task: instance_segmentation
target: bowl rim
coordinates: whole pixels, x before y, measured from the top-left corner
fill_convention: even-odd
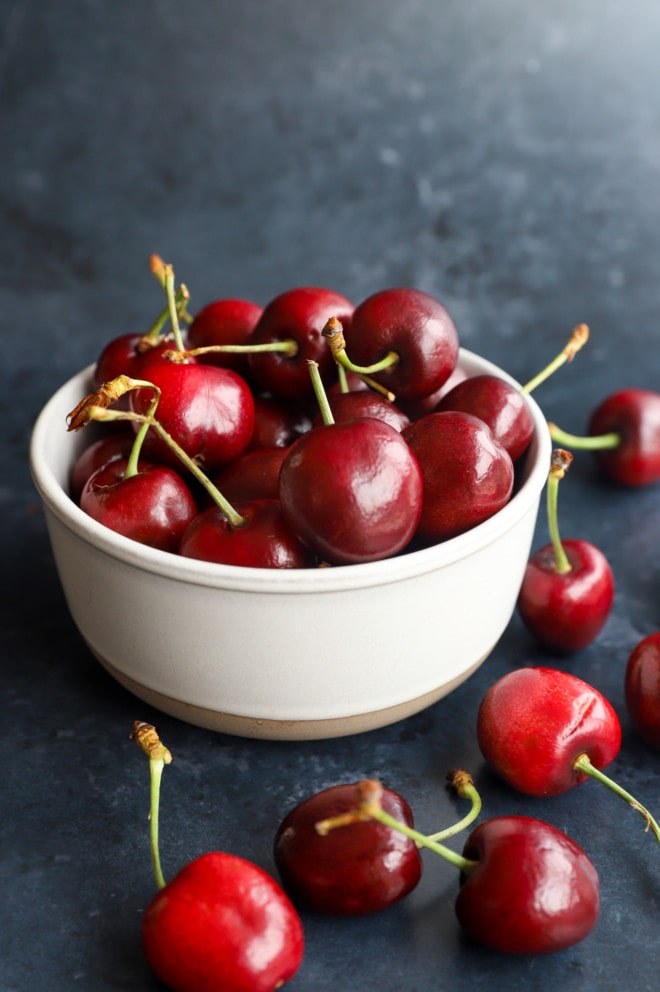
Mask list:
[[[64,382],[45,404],[35,421],[30,438],[29,461],[34,484],[48,510],[81,541],[126,564],[169,579],[224,590],[284,594],[312,594],[378,586],[400,581],[442,568],[469,557],[507,532],[536,504],[547,479],[551,453],[551,441],[544,415],[532,396],[526,395],[534,424],[534,434],[528,454],[532,459],[524,482],[506,505],[490,518],[462,534],[434,545],[376,561],[314,569],[290,569],[274,570],[212,563],[186,558],[140,544],[113,531],[89,517],[70,497],[58,481],[49,459],[49,454],[54,418],[65,418],[70,409],[64,401],[77,383],[81,385],[80,398],[92,388],[89,384],[94,365],[89,365]],[[495,364],[461,346],[458,363],[470,374],[494,374],[520,389],[521,384]]]

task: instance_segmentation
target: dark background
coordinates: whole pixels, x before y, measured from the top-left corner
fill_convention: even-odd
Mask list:
[[[408,796],[420,827],[429,832],[456,818],[457,805],[443,789],[445,771],[456,764],[470,767],[484,796],[484,813],[523,812],[550,820],[587,848],[602,877],[602,917],[587,941],[549,959],[508,958],[469,945],[453,916],[456,870],[426,855],[423,883],[403,905],[362,921],[306,918],[307,953],[291,992],[510,989],[657,989],[658,849],[635,814],[594,782],[554,800],[525,800],[495,780],[481,762],[474,736],[475,711],[488,684],[521,662],[563,665],[603,690],[621,714],[625,741],[611,773],[657,812],[660,804],[657,754],[635,739],[623,706],[623,671],[632,646],[658,626],[660,505],[657,487],[630,493],[602,483],[589,456],[577,457],[560,494],[561,533],[591,540],[610,557],[618,587],[612,615],[595,645],[565,661],[539,653],[515,616],[495,653],[471,681],[426,712],[381,731],[337,741],[272,744],[214,735],[152,712],[114,684],[90,657],[66,612],[26,459],[31,425],[42,404],[62,381],[94,359],[109,336],[147,327],[163,301],[146,263],[153,251],[171,262],[192,293],[192,309],[219,296],[245,296],[261,303],[296,284],[327,285],[356,301],[389,285],[413,285],[439,296],[455,317],[463,345],[500,364],[523,382],[560,350],[573,324],[586,320],[593,335],[585,351],[536,394],[548,417],[579,433],[597,401],[622,385],[658,388],[660,295],[660,7],[650,0],[553,0],[539,5],[516,0],[205,1],[0,0],[0,309],[2,313],[2,663],[0,986],[3,992],[157,990],[139,946],[139,917],[153,892],[147,841],[148,768],[128,736],[134,718],[153,720],[176,757],[163,782],[161,838],[165,874],[210,848],[228,848],[272,869],[271,842],[279,819],[303,796],[333,783],[374,775]],[[548,539],[542,513],[535,544]]]

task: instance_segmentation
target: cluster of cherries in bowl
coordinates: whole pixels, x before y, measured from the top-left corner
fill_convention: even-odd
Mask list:
[[[508,502],[516,486],[516,471],[530,443],[534,426],[523,390],[496,376],[465,377],[458,366],[459,338],[446,307],[427,293],[406,287],[378,291],[356,306],[332,290],[303,286],[282,293],[262,308],[247,300],[221,299],[188,316],[186,286],[176,288],[171,267],[154,258],[151,265],[165,287],[168,301],[148,334],[124,334],[106,344],[95,366],[93,389],[69,415],[69,430],[78,430],[92,420],[112,423],[114,430],[85,448],[72,471],[71,494],[90,516],[128,537],[188,557],[250,567],[299,568],[375,561],[449,539],[488,519]]]
[[[405,899],[419,885],[424,869],[423,852],[429,851],[449,862],[460,874],[454,914],[470,940],[492,950],[515,955],[546,954],[565,950],[590,935],[600,913],[600,883],[597,870],[585,850],[563,830],[540,818],[515,814],[493,816],[472,827],[482,811],[482,800],[468,771],[454,770],[446,776],[456,795],[470,801],[469,811],[459,821],[430,835],[415,828],[412,807],[400,793],[373,780],[336,784],[311,795],[284,814],[275,834],[272,851],[275,871],[269,872],[236,854],[215,850],[189,861],[169,883],[162,875],[158,843],[158,799],[162,770],[173,759],[152,725],[135,722],[132,735],[149,758],[152,779],[151,840],[152,863],[158,890],[143,915],[141,934],[145,956],[156,974],[175,992],[207,992],[220,986],[227,992],[273,992],[295,975],[304,960],[304,914],[360,917],[382,912]],[[660,824],[643,805],[601,770],[618,756],[622,729],[613,706],[597,689],[572,674],[550,667],[519,667],[489,687],[478,707],[476,737],[486,762],[518,793],[551,799],[592,779],[603,783],[643,817],[647,827],[660,843]],[[647,692],[654,671],[655,704],[646,699],[647,743],[660,747],[660,632],[647,639],[630,655],[626,689],[631,702],[645,676]],[[446,842],[471,827],[460,854]]]

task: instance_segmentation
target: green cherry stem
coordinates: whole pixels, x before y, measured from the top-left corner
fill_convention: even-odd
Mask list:
[[[325,426],[333,425],[335,421],[319,370],[318,362],[308,359],[307,363],[312,383],[313,389],[319,408],[322,420]]]
[[[606,786],[623,800],[642,816],[646,823],[646,830],[650,829],[660,844],[660,825],[645,806],[613,780],[593,765],[587,754],[581,754],[574,762],[573,767],[578,770],[592,777]]]
[[[529,394],[548,378],[560,367],[566,363],[571,362],[577,353],[589,339],[589,327],[582,322],[574,328],[568,341],[560,353],[543,369],[523,386],[520,391],[523,395]]]
[[[591,451],[604,450],[613,450],[621,445],[621,435],[615,432],[609,432],[601,435],[587,436],[580,436],[569,433],[561,429],[554,422],[548,422],[548,428],[553,442],[568,448]]]
[[[401,833],[413,841],[418,847],[428,849],[446,860],[467,875],[472,874],[479,862],[468,859],[440,843],[432,836],[427,836],[393,817],[382,809],[381,798],[383,792],[381,783],[376,780],[365,780],[357,784],[357,804],[354,810],[318,822],[315,826],[317,832],[324,837],[332,830],[367,820],[373,819]]]
[[[457,769],[449,772],[447,776],[449,787],[453,789],[460,798],[470,799],[471,807],[467,814],[459,821],[451,826],[427,836],[427,839],[437,842],[443,841],[463,831],[475,821],[482,810],[482,799],[474,784],[471,775],[463,769]]]
[[[557,508],[559,483],[566,473],[573,459],[572,455],[564,449],[556,449],[552,451],[551,464],[546,487],[548,528],[555,558],[555,568],[558,574],[567,574],[572,568],[565,551],[559,533]]]
[[[138,744],[149,759],[150,777],[150,798],[149,833],[152,867],[157,887],[161,889],[165,887],[166,883],[161,867],[159,847],[159,812],[160,790],[162,775],[165,765],[172,762],[171,752],[162,744],[154,726],[141,721],[135,721],[130,736]]]
[[[174,361],[178,361],[186,357],[195,357],[215,353],[245,354],[278,353],[293,358],[298,352],[300,346],[292,339],[268,342],[256,344],[238,344],[208,345],[190,349],[177,350],[173,349],[165,353],[166,357]]]
[[[165,266],[165,287],[167,298],[170,321],[177,351],[185,351],[185,347],[179,322],[179,315],[176,302],[174,269],[170,264]]]

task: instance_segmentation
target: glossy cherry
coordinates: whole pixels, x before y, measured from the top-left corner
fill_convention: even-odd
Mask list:
[[[336,335],[342,328],[335,326],[327,329],[326,335],[336,359],[352,371],[362,371],[372,376],[400,400],[411,400],[430,395],[441,387],[453,372],[458,359],[459,341],[455,325],[444,305],[427,293],[413,288],[391,288],[374,293],[356,307],[349,327],[343,326],[343,340]],[[340,314],[336,313],[340,326],[343,322]]]
[[[620,721],[610,702],[593,686],[566,671],[540,666],[518,668],[503,676],[488,689],[481,702],[477,718],[477,738],[483,756],[502,778],[518,791],[533,796],[556,796],[582,784],[591,776],[606,785],[643,816],[659,842],[660,827],[645,807],[601,771],[618,756],[622,737]]]
[[[250,342],[254,329],[263,311],[261,306],[249,300],[238,298],[222,298],[210,302],[196,312],[187,330],[187,349],[205,348],[216,345],[245,345]],[[227,367],[247,378],[249,374],[249,363],[246,353],[218,352],[211,352],[199,357],[202,363]]]
[[[422,476],[419,463],[399,431],[382,421],[369,418],[334,424],[330,410],[326,405],[324,412],[325,423],[303,435],[290,447],[280,470],[279,488],[282,511],[294,533],[323,560],[333,564],[350,564],[377,560],[394,555],[406,547],[415,532],[422,506]]]
[[[304,950],[304,936],[301,921],[292,903],[273,877],[256,865],[234,854],[218,851],[209,852],[188,863],[167,884],[162,874],[158,845],[158,800],[162,770],[172,759],[151,725],[136,721],[132,735],[149,757],[151,780],[150,836],[154,874],[159,890],[145,910],[141,925],[141,940],[146,959],[157,976],[173,992],[272,992],[285,984],[299,970]]]
[[[512,493],[514,477],[513,463],[507,451],[496,441],[487,425],[477,417],[458,411],[446,411],[426,415],[403,429],[402,436],[418,459],[423,476],[423,507],[416,535],[421,542],[432,543],[453,537],[466,531],[489,518],[507,503]]]
[[[211,562],[256,568],[306,568],[316,565],[315,557],[293,532],[282,513],[279,501],[275,499],[252,499],[234,504],[233,510],[240,520],[230,519],[220,507],[214,506],[203,511],[190,522],[180,539],[179,554],[183,556]]]
[[[308,409],[309,404],[272,396],[265,396],[257,394],[254,398],[255,406],[255,418],[252,436],[248,448],[287,447],[302,434],[312,427],[313,412]]]
[[[515,954],[540,954],[560,951],[581,941],[592,931],[598,919],[600,906],[598,874],[592,862],[580,846],[562,831],[546,822],[530,817],[512,815],[493,818],[482,822],[472,831],[463,848],[463,856],[477,864],[473,871],[461,875],[461,884],[455,905],[456,916],[467,934],[476,941],[495,950]]]
[[[124,425],[124,430],[113,432],[97,439],[84,448],[76,460],[71,470],[69,492],[71,497],[75,502],[79,502],[83,487],[93,473],[111,461],[121,458],[128,459],[135,441],[135,436],[129,425]]]
[[[643,638],[633,649],[629,656],[626,667],[624,684],[626,708],[633,727],[642,739],[653,748],[660,749],[660,632],[656,631]]]
[[[593,451],[603,475],[616,484],[629,487],[639,487],[651,484],[660,479],[660,393],[647,390],[630,388],[615,392],[602,401],[591,415],[587,436],[577,436],[563,431],[555,424],[550,424],[551,435],[556,443],[568,448]]]
[[[254,423],[254,400],[250,389],[244,379],[232,370],[209,365],[170,362],[146,367],[144,378],[160,390],[158,418],[163,427],[172,435],[185,452],[208,472],[213,472],[243,452],[251,440]],[[160,437],[151,431],[145,438],[144,456],[171,465],[178,465],[177,457]],[[131,391],[130,406],[134,412],[145,415],[153,399],[153,389],[143,388]]]
[[[336,315],[343,323],[350,324],[354,306],[346,297],[326,288],[305,286],[291,289],[277,296],[268,303],[252,335],[251,344],[259,346],[277,343],[290,345],[289,351],[253,353],[249,359],[252,376],[261,389],[277,396],[296,399],[312,397],[313,392],[308,369],[308,361],[315,361],[319,367],[321,378],[328,383],[335,377],[334,363],[322,333],[329,318]]]
[[[277,830],[274,845],[274,858],[283,886],[296,904],[318,913],[357,916],[378,912],[400,901],[418,884],[422,871],[422,860],[415,842],[371,819],[354,824],[348,829],[337,829],[322,837],[316,829],[317,823],[347,813],[356,806],[356,787],[354,783],[332,786],[306,799],[287,814]],[[382,806],[390,815],[412,827],[413,817],[409,804],[395,790],[383,789]]]
[[[411,421],[398,406],[383,396],[368,389],[362,389],[336,393],[328,397],[331,411],[335,423],[346,422],[355,419],[369,417],[384,421],[399,431],[403,430]],[[318,426],[322,421],[322,417],[319,412],[312,422],[314,426]]]
[[[547,486],[548,508],[548,522],[552,541],[535,551],[528,561],[517,601],[517,609],[525,624],[540,644],[556,652],[566,654],[582,650],[598,636],[610,613],[614,598],[615,584],[611,568],[604,554],[592,544],[584,540],[560,540],[557,525],[557,486],[573,459],[570,453],[561,449],[554,449]]]
[[[497,442],[506,449],[513,461],[517,460],[528,447],[534,432],[534,425],[530,409],[525,396],[518,387],[495,375],[484,374],[466,379],[445,394],[435,408],[437,412],[448,410],[462,411],[476,416],[487,424]]]
[[[279,474],[281,466],[288,452],[286,447],[270,446],[272,447],[251,448],[222,468],[213,478],[213,482],[229,501],[233,503],[242,500],[260,498],[279,499]]]
[[[80,498],[80,506],[88,515],[112,530],[145,545],[176,553],[183,533],[199,511],[191,491],[178,472],[167,466],[141,461],[133,474],[127,474],[128,460],[122,458],[112,460],[94,472],[83,487]]]

